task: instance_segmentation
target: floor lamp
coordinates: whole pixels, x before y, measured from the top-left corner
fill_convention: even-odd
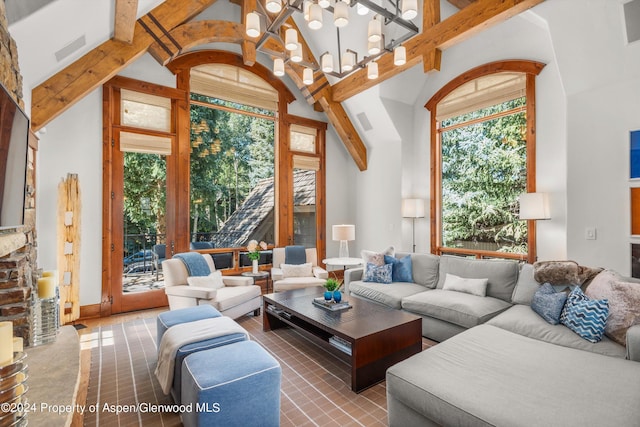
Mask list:
[[[411,198],[407,199],[402,199],[402,216],[405,218],[412,218],[412,233],[413,251],[414,253],[416,248],[415,239],[415,218],[425,218],[425,200],[416,198]]]

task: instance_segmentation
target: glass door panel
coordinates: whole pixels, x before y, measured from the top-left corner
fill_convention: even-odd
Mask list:
[[[293,208],[294,244],[304,246],[307,248],[316,248],[316,242],[316,170],[311,170],[294,168],[293,173]]]

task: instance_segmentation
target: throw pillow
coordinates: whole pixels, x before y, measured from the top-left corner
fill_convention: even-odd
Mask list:
[[[592,268],[581,266],[576,261],[539,261],[534,263],[534,279],[540,283],[549,283],[553,285],[580,285],[603,270],[599,268]]]
[[[464,278],[451,274],[447,273],[445,279],[442,289],[445,290],[461,292],[483,297],[485,297],[488,282],[488,278],[477,279],[471,278]]]
[[[284,278],[297,277],[312,277],[312,263],[305,263],[303,264],[281,264],[282,273]]]
[[[559,324],[562,310],[567,299],[567,294],[564,292],[556,292],[552,285],[545,283],[534,293],[531,304],[531,308],[547,322],[553,325]]]
[[[606,323],[605,330],[605,334],[614,341],[622,345],[626,345],[626,338],[627,330],[632,326],[640,323],[640,283],[624,278],[614,271],[605,270],[594,278],[585,292],[586,295],[594,299],[607,299],[609,303],[609,316]]]
[[[384,255],[384,264],[392,264],[392,278],[393,282],[413,282],[412,269],[412,263],[411,256],[409,255],[399,259],[392,256]]]
[[[560,318],[560,322],[583,338],[594,343],[601,341],[604,332],[609,310],[607,300],[593,300],[586,296],[579,287],[576,287],[568,297]]]
[[[225,286],[222,279],[222,274],[219,270],[211,273],[207,276],[191,276],[187,278],[188,285],[193,286],[203,287],[213,289],[219,289]]]
[[[381,266],[376,265],[369,262],[366,266],[363,278],[363,282],[372,282],[379,283],[388,284],[392,283],[392,264],[385,264]]]
[[[385,264],[384,257],[385,255],[390,256],[395,256],[395,250],[392,245],[381,252],[377,252],[365,250],[361,251],[361,257],[363,260],[363,262],[366,266],[369,262],[377,266],[381,266]]]

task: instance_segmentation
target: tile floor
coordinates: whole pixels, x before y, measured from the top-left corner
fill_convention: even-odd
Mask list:
[[[244,316],[237,321],[250,332],[251,339],[259,343],[277,359],[283,370],[281,394],[281,426],[387,426],[386,390],[384,381],[358,394],[351,392],[348,366],[290,329],[262,332],[262,317]],[[172,403],[171,398],[163,395],[153,373],[156,363],[156,339],[155,317],[161,309],[83,322],[88,328],[82,330],[81,340],[86,351],[91,351],[91,365],[86,405],[97,405],[97,411],[84,414],[84,426],[181,426],[178,414],[156,412],[116,413],[105,409],[105,405],[132,405],[136,403],[155,404]],[[423,348],[427,348],[436,343],[423,339]]]

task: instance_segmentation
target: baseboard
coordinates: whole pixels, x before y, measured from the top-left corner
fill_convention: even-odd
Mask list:
[[[90,305],[80,306],[80,316],[79,320],[86,319],[94,318],[98,318],[101,317],[101,304],[94,304]]]

